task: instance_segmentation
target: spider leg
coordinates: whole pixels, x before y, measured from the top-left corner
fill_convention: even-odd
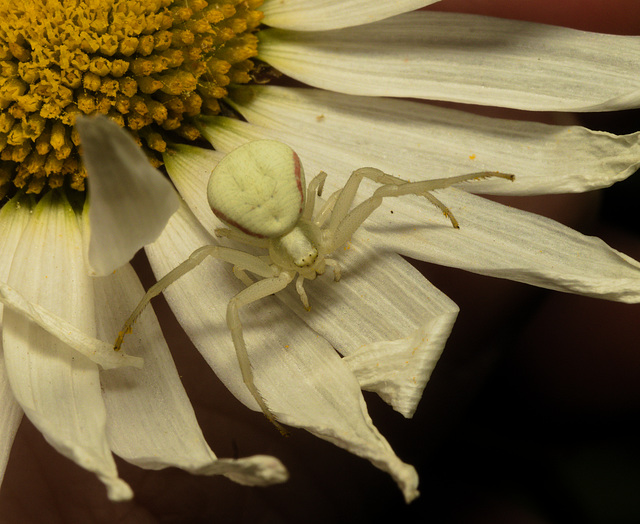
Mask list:
[[[423,196],[442,211],[452,222],[453,227],[458,227],[457,221],[452,215],[451,211],[438,199],[428,192],[438,189],[442,189],[461,182],[490,177],[498,177],[513,180],[514,176],[495,172],[480,172],[452,177],[416,182],[408,182],[396,177],[387,174],[375,168],[362,168],[353,172],[339,196],[334,208],[329,225],[328,233],[333,236],[333,249],[338,248],[350,239],[353,234],[361,225],[382,202],[384,197],[396,197],[409,194]],[[370,198],[364,201],[349,212],[352,203],[359,185],[364,176],[384,185],[378,188]]]
[[[333,268],[334,276],[334,281],[337,282],[340,280],[341,276],[341,270],[340,265],[337,261],[333,259],[325,258],[324,261],[327,266],[329,266]]]
[[[338,190],[333,193],[325,202],[321,209],[314,217],[314,221],[318,227],[323,227],[326,222],[330,217],[336,202],[342,190]]]
[[[119,350],[126,334],[130,333],[133,325],[151,299],[159,294],[170,285],[184,275],[197,267],[203,260],[209,256],[220,259],[241,267],[263,277],[273,277],[278,271],[257,257],[236,249],[229,248],[212,245],[206,245],[196,250],[183,262],[168,273],[149,289],[140,301],[121,329],[114,344],[114,350]]]
[[[372,168],[360,168],[353,172],[347,181],[345,185],[340,191],[334,204],[329,223],[329,230],[335,231],[340,223],[346,218],[348,214],[360,184],[363,178],[369,178],[375,182],[387,185],[402,185],[408,182],[404,180],[387,174],[378,169]]]
[[[308,297],[304,288],[304,277],[300,274],[297,279],[295,284],[296,290],[299,296],[304,307],[308,311],[312,310],[309,303]]]
[[[249,287],[241,291],[230,300],[227,310],[227,322],[235,348],[243,380],[245,384],[268,420],[278,428],[281,433],[286,435],[286,431],[276,420],[275,416],[266,403],[255,384],[251,365],[243,335],[239,314],[239,308],[273,294],[285,288],[294,279],[294,274],[287,272],[283,272],[278,275],[255,282]]]
[[[322,193],[322,192],[327,175],[325,172],[321,172],[312,179],[308,186],[305,207],[301,218],[308,220],[312,218],[315,205],[316,193],[319,197]]]
[[[420,195],[423,196],[428,200],[436,207],[440,209],[444,215],[446,217],[450,220],[452,225],[455,229],[459,229],[459,224],[457,220],[454,216],[450,209],[440,200],[430,193],[427,192]]]
[[[268,248],[269,244],[269,240],[265,238],[255,237],[236,229],[224,228],[218,228],[214,230],[215,237],[225,237],[249,245],[261,248]]]
[[[247,275],[246,271],[238,266],[234,265],[232,269],[232,271],[235,277],[239,279],[243,284],[248,287],[254,283],[254,281]]]
[[[387,184],[377,189],[374,195],[378,193],[382,196],[399,196],[409,194],[421,195],[427,192],[439,189],[443,189],[461,183],[485,178],[496,177],[506,179],[512,181],[516,179],[514,175],[497,172],[489,172],[483,171],[445,178],[435,179],[416,182],[405,182],[402,184]],[[369,175],[363,175],[369,178]],[[366,169],[374,169],[372,168],[363,168]]]

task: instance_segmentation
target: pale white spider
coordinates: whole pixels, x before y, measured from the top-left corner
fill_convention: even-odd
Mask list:
[[[442,211],[456,229],[459,225],[449,209],[429,192],[469,180],[495,176],[513,180],[514,176],[493,172],[481,172],[446,178],[416,182],[408,182],[371,167],[360,168],[353,172],[344,187],[332,194],[314,217],[315,195],[320,195],[327,175],[323,171],[311,181],[305,194],[304,172],[297,154],[285,144],[271,140],[257,140],[241,146],[224,157],[211,173],[207,191],[211,209],[229,228],[216,230],[214,234],[268,250],[268,256],[258,257],[240,250],[216,245],[207,245],[195,250],[189,258],[171,271],[150,288],[124,325],[115,343],[115,350],[119,349],[126,334],[149,301],[182,276],[193,269],[209,256],[232,263],[235,275],[248,287],[230,299],[227,310],[227,322],[236,351],[243,380],[267,418],[282,431],[273,414],[255,385],[239,317],[239,309],[243,306],[280,291],[296,278],[296,289],[305,308],[309,310],[309,301],[303,286],[305,278],[311,280],[324,273],[327,266],[332,267],[336,282],[340,277],[340,269],[337,262],[329,256],[350,240],[353,234],[385,198],[411,194],[423,196]],[[361,181],[366,177],[382,185],[367,199],[351,210],[352,204]],[[261,278],[255,282],[247,275],[247,271]]]

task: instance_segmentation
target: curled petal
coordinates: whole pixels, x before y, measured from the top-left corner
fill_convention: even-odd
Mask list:
[[[88,218],[85,222],[87,229],[85,242],[88,264],[93,275],[106,275],[128,262],[141,247],[155,240],[178,205],[178,198],[167,179],[159,171],[152,167],[144,154],[131,137],[117,124],[102,116],[91,118],[79,117],[76,122],[82,145],[83,161],[88,173]]]
[[[1,249],[3,256],[0,262],[6,261],[0,269],[0,302],[35,323],[55,337],[105,369],[126,366],[142,367],[142,359],[130,356],[123,352],[115,352],[112,345],[90,336],[62,318],[36,303],[29,301],[14,288],[4,282],[8,276],[10,267],[6,262],[11,261],[33,210],[33,203],[31,199],[22,195],[18,195],[0,209],[0,226],[2,230],[0,235]]]
[[[25,227],[28,223],[31,215],[33,200],[25,195],[16,195],[0,209],[0,254],[0,282],[4,282],[8,278],[12,259]],[[22,418],[22,410],[12,393],[4,362],[4,352],[2,348],[2,343],[0,339],[0,419],[2,423],[0,427],[0,486],[2,481],[15,435]],[[0,315],[2,312],[2,305],[0,305]]]
[[[126,366],[141,368],[144,360],[119,351],[114,351],[113,345],[93,337],[87,335],[65,320],[39,305],[27,300],[13,288],[7,284],[0,282],[0,302],[12,310],[33,322],[80,354],[99,365],[104,369],[109,369]]]
[[[254,455],[256,456],[247,457],[240,459],[219,459],[202,468],[193,470],[193,473],[206,475],[223,474],[232,480],[240,484],[252,486],[266,486],[284,482],[288,480],[289,476],[287,471],[279,460],[274,457],[266,455]]]
[[[4,282],[8,277],[12,259],[24,228],[28,222],[31,214],[33,202],[31,198],[23,195],[17,195],[4,205],[0,210],[0,254],[0,282]],[[3,421],[0,425],[0,486],[2,481],[16,432],[22,418],[23,413],[11,390],[4,362],[4,353],[0,339],[0,421]],[[3,308],[0,304],[0,316]]]

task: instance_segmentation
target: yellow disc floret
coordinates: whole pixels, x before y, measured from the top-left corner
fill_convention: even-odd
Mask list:
[[[155,162],[159,163],[160,153],[165,150],[167,134],[175,133],[190,141],[200,137],[190,118],[202,113],[213,114],[219,111],[218,99],[225,96],[228,83],[248,83],[253,65],[250,59],[257,54],[257,39],[254,33],[263,15],[257,9],[263,0],[31,0],[27,2],[0,0],[0,197],[13,186],[38,194],[44,187],[59,187],[66,183],[73,189],[83,190],[85,174],[78,152],[79,139],[72,126],[78,114],[102,113],[129,129]]]

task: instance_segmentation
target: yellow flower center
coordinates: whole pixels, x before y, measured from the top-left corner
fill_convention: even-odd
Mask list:
[[[14,186],[36,194],[46,187],[59,187],[67,183],[72,189],[83,190],[85,174],[78,152],[79,138],[72,126],[78,114],[102,113],[129,129],[156,164],[160,163],[160,153],[165,150],[167,136],[174,133],[191,141],[200,136],[191,118],[201,113],[214,114],[219,111],[218,99],[225,96],[228,83],[248,83],[253,65],[250,59],[258,53],[255,33],[263,14],[256,10],[264,0],[31,0],[27,2],[0,0],[0,198]]]

